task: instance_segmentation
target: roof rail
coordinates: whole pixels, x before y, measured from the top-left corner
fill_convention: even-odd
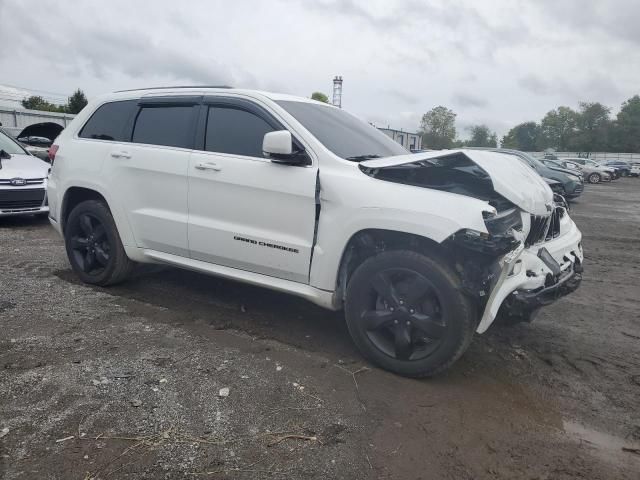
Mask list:
[[[218,88],[229,89],[234,87],[225,85],[182,85],[178,86],[170,86],[154,87],[140,88],[120,90],[113,92],[118,93],[134,91],[147,90],[172,89],[176,89],[199,88]]]

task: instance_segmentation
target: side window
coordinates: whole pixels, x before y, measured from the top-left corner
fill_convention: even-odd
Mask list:
[[[143,106],[137,115],[132,136],[132,142],[138,143],[187,148],[193,148],[193,123],[196,107],[183,105],[165,106]]]
[[[248,111],[229,107],[215,106],[208,109],[205,143],[205,150],[215,152],[263,158],[262,147],[265,134],[275,130],[266,120]]]
[[[125,142],[129,141],[129,135],[125,130],[128,121],[135,110],[137,105],[137,100],[127,100],[107,103],[99,107],[93,114],[85,124],[79,134],[80,138],[86,138]]]

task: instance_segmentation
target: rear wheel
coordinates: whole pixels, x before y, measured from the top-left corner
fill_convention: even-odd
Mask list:
[[[601,175],[598,173],[593,173],[589,175],[588,180],[589,178],[589,183],[596,184],[601,182]]]
[[[69,260],[74,271],[86,283],[104,286],[122,282],[129,276],[134,264],[127,256],[122,245],[113,217],[105,204],[95,200],[88,200],[77,205],[70,214],[65,226],[65,246]]]
[[[421,377],[434,375],[447,369],[466,351],[476,327],[477,319],[469,299],[462,293],[459,279],[444,261],[411,251],[387,251],[370,258],[357,268],[348,284],[345,309],[347,324],[352,338],[364,356],[381,367],[404,376]]]

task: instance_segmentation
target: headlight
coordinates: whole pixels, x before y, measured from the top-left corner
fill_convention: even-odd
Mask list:
[[[522,229],[522,220],[520,212],[516,207],[511,209],[493,214],[490,212],[483,212],[483,216],[486,228],[491,235],[503,235],[513,229],[518,230]]]

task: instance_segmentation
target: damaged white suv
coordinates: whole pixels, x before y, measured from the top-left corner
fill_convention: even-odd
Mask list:
[[[483,334],[498,316],[508,321],[529,320],[540,307],[575,289],[580,284],[583,258],[580,231],[542,178],[512,155],[476,150],[437,151],[411,154],[373,127],[338,108],[304,98],[219,87],[176,87],[117,92],[92,101],[62,133],[52,148],[53,165],[48,184],[51,222],[64,237],[70,264],[84,282],[105,286],[124,280],[136,262],[169,264],[295,294],[331,310],[343,309],[354,342],[369,360],[393,372],[414,377],[433,375],[446,369],[465,352],[475,332]]]

